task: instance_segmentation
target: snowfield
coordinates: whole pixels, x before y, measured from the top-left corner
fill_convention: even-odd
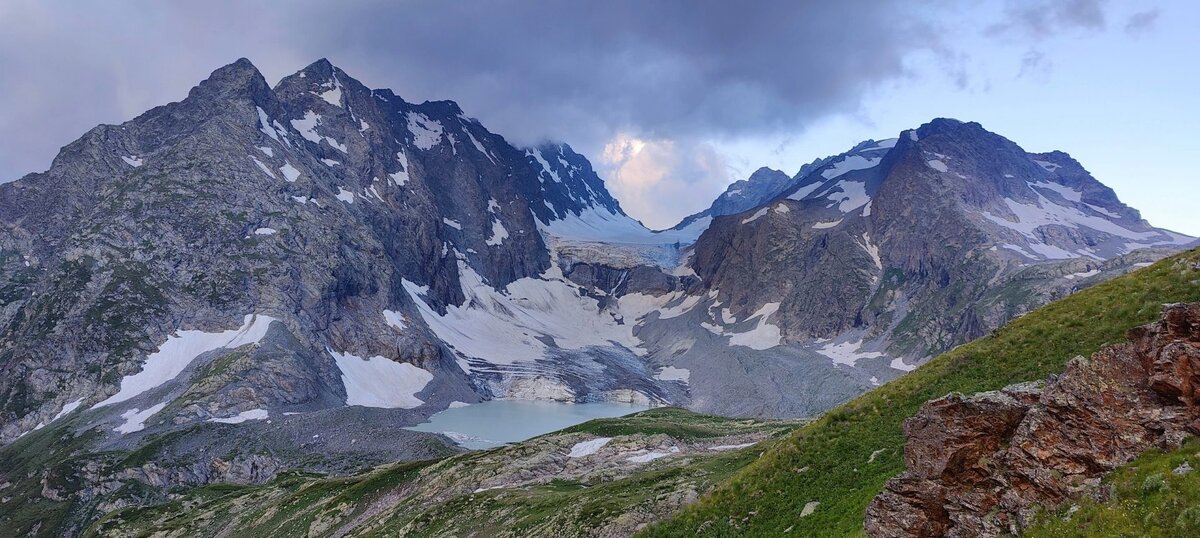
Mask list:
[[[874,358],[885,356],[879,352],[864,352],[860,351],[862,340],[853,342],[829,343],[816,350],[817,352],[831,359],[836,364],[842,364],[850,366],[854,366],[859,359]]]
[[[555,265],[539,278],[523,278],[511,283],[501,292],[492,287],[464,261],[459,260],[460,284],[467,301],[460,306],[448,306],[444,316],[437,313],[424,300],[425,289],[408,281],[402,283],[417,306],[422,318],[438,337],[463,355],[502,365],[534,361],[545,356],[549,348],[541,339],[551,338],[559,349],[580,349],[590,346],[606,346],[619,345],[639,353],[637,340],[632,336],[632,324],[619,324],[612,314],[601,310],[596,300],[579,294],[577,286],[567,281]]]
[[[210,418],[208,422],[231,424],[237,424],[251,420],[266,420],[269,416],[268,410],[263,409],[252,409],[240,413],[231,417],[221,418]]]
[[[177,376],[202,354],[219,349],[234,349],[243,345],[259,342],[266,333],[274,318],[260,315],[246,315],[243,325],[237,329],[212,333],[195,330],[186,330],[178,331],[164,342],[157,351],[147,357],[140,372],[123,378],[119,392],[97,404],[97,407],[123,402],[164,384]]]
[[[347,395],[346,405],[360,405],[365,407],[413,409],[425,403],[416,396],[433,378],[433,374],[425,370],[408,363],[396,362],[381,356],[373,356],[365,359],[348,353],[341,353],[329,350],[342,374],[342,379]]]
[[[690,378],[690,372],[688,369],[666,366],[661,368],[653,378],[664,381],[678,381],[688,383]]]

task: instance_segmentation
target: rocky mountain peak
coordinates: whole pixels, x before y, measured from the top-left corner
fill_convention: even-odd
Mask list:
[[[833,342],[811,348],[820,355],[861,368],[882,356],[924,357],[977,337],[1012,316],[1011,298],[995,297],[1001,281],[1020,287],[1033,283],[1020,275],[1035,272],[1032,265],[1083,264],[1065,272],[1064,283],[1098,274],[1135,250],[1151,247],[1178,248],[1192,239],[1149,226],[1117,199],[1113,193],[1062,154],[1047,161],[977,123],[938,118],[892,139],[859,143],[845,153],[822,160],[773,198],[726,216],[716,215],[696,244],[689,265],[737,320],[778,304],[770,320],[781,341],[802,344],[816,338]],[[893,359],[885,366],[896,369],[912,368],[901,359]],[[1035,286],[1058,287],[1054,281],[1043,281]],[[1028,298],[1048,290],[1028,290]]]
[[[776,177],[784,172],[769,167],[763,166],[753,172],[746,181],[750,182],[765,181],[772,177]]]
[[[327,79],[335,74],[335,70],[340,71],[326,58],[320,58],[302,69],[301,72],[305,73],[318,79]]]
[[[356,79],[335,66],[325,59],[321,59],[294,73],[285,77],[276,84],[273,90],[285,100],[309,103],[323,102],[332,107],[344,107],[344,100],[349,98],[349,93],[362,94],[371,92]],[[306,99],[305,96],[313,96],[320,99]]]
[[[915,129],[917,135],[921,138],[925,138],[939,134],[948,135],[961,135],[969,133],[979,134],[986,132],[978,122],[964,122],[955,118],[938,117],[931,120]]]
[[[763,204],[775,197],[800,178],[794,179],[781,171],[766,167],[760,167],[747,178],[733,182],[713,202],[708,209],[684,218],[672,229],[682,229],[696,225],[703,219],[739,213]]]
[[[213,71],[210,76],[192,89],[189,93],[189,99],[200,100],[207,102],[216,102],[239,101],[247,99],[254,100],[263,96],[269,92],[269,86],[259,70],[247,58],[241,58],[236,61]]]
[[[617,216],[626,216],[618,201],[607,191],[603,181],[596,173],[587,159],[573,150],[567,143],[546,141],[526,151],[539,170],[539,177],[551,199],[548,200],[555,210],[555,217],[563,217],[568,212],[578,215],[590,208],[598,208]]]

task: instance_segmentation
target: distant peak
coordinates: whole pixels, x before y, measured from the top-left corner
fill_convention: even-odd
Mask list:
[[[964,122],[956,119],[939,117],[932,120],[916,129],[915,131],[920,138],[923,138],[937,134],[966,133],[970,132],[983,133],[988,132],[978,122]]]
[[[231,63],[214,70],[210,75],[209,80],[235,78],[243,78],[248,76],[261,75],[256,66],[248,59],[243,57]]]
[[[751,174],[751,177],[762,175],[771,175],[782,174],[785,172],[768,167],[765,166],[761,167]]]
[[[1066,152],[1059,150],[1042,153],[1030,153],[1031,157],[1037,160],[1049,162],[1065,168],[1083,170],[1083,165]]]
[[[297,72],[296,75],[301,75],[305,78],[314,76],[318,78],[328,78],[334,74],[336,68],[327,58],[321,58],[311,63]]]
[[[316,94],[334,106],[342,106],[342,99],[362,98],[369,95],[382,95],[384,100],[389,100],[395,97],[391,92],[374,91],[366,87],[343,70],[335,66],[327,59],[321,58],[293,74],[282,79],[275,87],[275,91],[286,95],[309,94]]]
[[[234,62],[214,70],[210,76],[193,89],[189,96],[210,95],[227,95],[235,93],[257,93],[268,88],[265,80],[257,68],[247,58],[241,58]]]
[[[435,114],[439,115],[454,116],[460,116],[465,113],[456,102],[451,100],[440,100],[436,101],[425,101],[421,106]]]

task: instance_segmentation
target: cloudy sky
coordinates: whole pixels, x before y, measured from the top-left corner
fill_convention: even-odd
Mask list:
[[[369,86],[391,88],[408,100],[452,99],[494,131],[521,145],[545,139],[564,140],[592,159],[628,212],[653,227],[665,227],[704,207],[731,182],[765,165],[791,173],[814,158],[841,152],[865,138],[887,138],[939,116],[977,121],[1032,151],[1065,150],[1156,225],[1200,236],[1196,125],[1200,125],[1197,64],[1200,2],[1162,0],[1146,2],[1089,0],[901,1],[552,1],[412,2],[300,0],[251,2],[77,1],[0,0],[0,182],[46,168],[58,149],[98,123],[120,123],[158,104],[180,99],[212,70],[243,56],[252,60],[271,83],[323,56]]]

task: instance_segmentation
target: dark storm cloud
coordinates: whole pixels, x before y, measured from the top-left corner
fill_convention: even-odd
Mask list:
[[[990,26],[989,32],[996,35],[1011,34],[1020,34],[1024,37],[1043,39],[1068,30],[1103,30],[1106,25],[1105,8],[1108,0],[1009,0],[1005,9],[1005,19]]]
[[[651,137],[696,133],[731,133],[794,126],[830,110],[853,103],[866,86],[902,75],[904,55],[914,50],[941,46],[929,24],[901,11],[900,5],[875,2],[762,2],[749,5],[735,2],[628,2],[570,2],[488,3],[441,3],[436,9],[378,8],[362,4],[334,13],[332,22],[313,29],[319,41],[340,49],[334,54],[364,61],[363,69],[379,72],[409,95],[424,97],[453,96],[522,139],[543,134],[565,138],[582,128],[606,132],[630,126]]]
[[[98,122],[121,122],[152,106],[177,99],[213,69],[244,55],[252,59],[272,81],[324,56],[371,86],[392,88],[409,100],[454,99],[494,130],[523,143],[549,137],[593,148],[620,130],[650,137],[717,137],[801,127],[818,117],[854,106],[866,88],[905,75],[904,57],[915,50],[945,50],[934,25],[909,3],[768,1],[745,4],[724,1],[488,2],[342,2],[48,3],[19,0],[0,5],[0,72],[5,73],[5,97],[0,104],[0,178],[46,167],[55,150]]]
[[[0,3],[0,73],[4,74],[0,125],[0,181],[46,167],[56,150],[98,123],[120,123],[153,106],[178,99],[212,70],[245,55],[273,81],[323,56],[372,87],[389,87],[408,100],[453,99],[493,130],[523,144],[546,138],[565,140],[594,156],[617,132],[652,139],[699,140],[800,131],[820,118],[855,110],[865,91],[910,76],[905,61],[915,53],[932,53],[952,79],[965,86],[964,55],[942,39],[945,11],[961,9],[959,4],[935,0],[920,2],[763,0],[758,2],[613,0],[589,2],[530,1],[432,2],[345,1],[67,2],[5,0]],[[1044,32],[1053,25],[1096,26],[1105,24],[1099,1],[1073,0],[1013,4],[998,31]]]

